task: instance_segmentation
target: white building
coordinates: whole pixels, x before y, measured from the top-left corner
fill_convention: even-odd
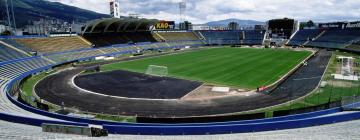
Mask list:
[[[0,33],[4,32],[6,30],[6,26],[5,25],[1,25],[0,23]]]
[[[120,18],[120,4],[118,0],[111,0],[110,3],[110,15],[114,18]]]
[[[203,24],[194,24],[196,25],[192,25],[192,29],[195,30],[210,30],[210,26]]]

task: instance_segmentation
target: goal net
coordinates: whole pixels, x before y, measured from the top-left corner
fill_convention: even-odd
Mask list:
[[[168,68],[165,66],[149,65],[146,71],[146,74],[156,76],[161,76],[161,77],[169,75],[168,74]]]

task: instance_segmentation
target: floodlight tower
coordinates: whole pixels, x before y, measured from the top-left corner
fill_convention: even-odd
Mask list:
[[[6,8],[5,6],[6,10],[7,18],[8,22],[8,26],[11,27],[10,13],[9,11],[8,0],[5,0],[5,4]]]
[[[11,10],[13,22],[14,32],[15,34],[17,29],[16,23],[14,10],[13,1],[13,0],[9,1],[11,2]]]
[[[179,4],[180,16],[180,22],[184,22],[186,19],[186,15],[187,1],[186,0],[182,0]]]
[[[110,15],[114,18],[119,18],[121,17],[120,12],[120,2],[117,0],[110,0]]]

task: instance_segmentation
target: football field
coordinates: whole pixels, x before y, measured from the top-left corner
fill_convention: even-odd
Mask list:
[[[204,82],[210,84],[214,84],[249,89],[256,89],[257,87],[269,85],[275,82],[311,54],[311,52],[303,51],[295,51],[280,49],[263,49],[241,48],[214,48],[210,49],[206,49],[189,52],[185,52],[177,54],[148,58],[132,61],[115,63],[102,66],[102,71],[120,70],[118,69],[136,72],[145,73],[149,65],[166,66],[168,69],[168,76],[173,77]]]

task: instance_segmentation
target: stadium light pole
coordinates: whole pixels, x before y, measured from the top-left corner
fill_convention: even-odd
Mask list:
[[[15,35],[17,30],[17,29],[15,17],[14,8],[13,4],[13,0],[10,1],[11,7],[11,9],[13,22],[14,26],[13,24],[14,30]]]
[[[8,26],[11,28],[11,25],[10,16],[8,4],[8,0],[5,0],[6,11],[7,13]]]

